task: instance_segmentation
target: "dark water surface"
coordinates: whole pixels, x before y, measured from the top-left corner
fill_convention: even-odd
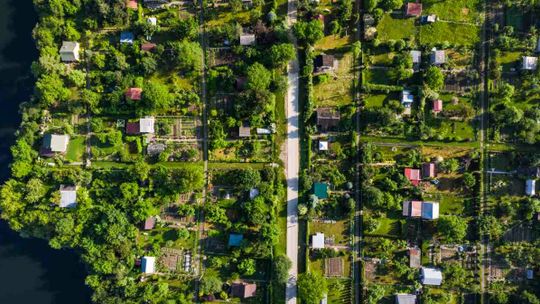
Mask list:
[[[46,241],[34,239],[23,239],[9,229],[6,223],[0,221],[0,304],[82,304],[89,303],[89,291],[84,284],[84,269],[76,254],[72,252],[54,250],[49,247]],[[31,33],[37,19],[31,0],[0,0],[0,184],[9,176],[9,148],[14,139],[13,134],[20,122],[18,111],[19,104],[29,99],[32,92],[33,80],[30,76],[30,64],[37,56]]]

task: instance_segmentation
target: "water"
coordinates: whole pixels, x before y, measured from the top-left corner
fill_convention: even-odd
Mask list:
[[[82,304],[89,303],[89,291],[84,284],[84,268],[74,252],[64,250],[60,251],[51,249],[46,241],[34,239],[23,239],[9,229],[6,223],[0,221],[0,304]],[[4,181],[9,175],[9,147],[14,141],[13,133],[21,121],[17,111],[20,103],[27,100],[32,92],[33,81],[30,76],[30,64],[37,56],[31,34],[37,18],[33,9],[32,0],[0,0],[0,182]]]

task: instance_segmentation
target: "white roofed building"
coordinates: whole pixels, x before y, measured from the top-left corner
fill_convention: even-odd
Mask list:
[[[439,269],[423,267],[421,270],[420,279],[422,284],[425,285],[429,285],[440,286],[442,283],[442,273]]]
[[[72,208],[76,206],[77,192],[76,194],[77,188],[76,186],[71,186],[61,185],[59,190],[60,192],[60,207],[65,208]]]
[[[312,249],[324,249],[325,247],[325,238],[323,233],[319,232],[318,232],[314,235],[312,235]]]
[[[155,257],[145,256],[142,258],[141,265],[141,269],[143,273],[147,274],[151,274],[155,273]]]
[[[529,179],[526,182],[526,187],[525,191],[527,196],[533,196],[535,195],[536,181],[537,180]]]
[[[142,133],[153,134],[155,130],[154,131],[155,119],[154,117],[146,116],[148,117],[141,118],[139,122],[140,130],[139,129],[140,133]]]
[[[80,48],[80,44],[77,42],[67,41],[63,41],[62,45],[60,49],[60,55],[62,62],[72,62],[79,61],[80,59],[79,52]]]
[[[522,61],[522,69],[524,70],[528,70],[533,71],[537,69],[538,62],[538,58],[536,57],[527,56],[523,56]]]

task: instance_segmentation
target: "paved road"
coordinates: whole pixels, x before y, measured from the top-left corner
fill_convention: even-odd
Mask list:
[[[298,60],[293,60],[290,64],[288,70],[288,90],[286,110],[287,120],[286,163],[287,191],[287,256],[292,261],[292,266],[289,272],[289,279],[286,290],[286,304],[296,304],[297,300],[298,251],[298,234],[299,234],[297,209],[298,203],[298,193],[300,157],[299,121],[300,117],[298,86],[299,67]],[[287,21],[290,28],[296,21],[296,0],[289,0],[288,5],[288,16]],[[291,37],[296,46],[296,42],[292,34]]]

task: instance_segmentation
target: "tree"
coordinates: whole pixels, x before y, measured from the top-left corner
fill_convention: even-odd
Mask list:
[[[288,280],[289,276],[289,269],[291,268],[292,264],[288,257],[285,255],[279,255],[274,258],[274,268],[275,278],[277,282],[281,284],[285,284]]]
[[[437,227],[438,231],[444,239],[448,242],[453,243],[453,242],[457,243],[462,241],[466,235],[468,226],[466,219],[453,215],[443,216],[438,220]]]
[[[170,93],[167,86],[155,81],[148,81],[145,85],[142,95],[142,100],[146,109],[151,112],[166,109],[171,105],[173,101],[173,97]]]
[[[200,291],[203,295],[207,295],[216,293],[221,291],[222,289],[222,281],[215,275],[208,272],[206,272],[206,275],[202,278],[201,282]]]
[[[269,53],[268,59],[270,64],[275,67],[279,67],[285,64],[296,57],[296,51],[293,45],[289,43],[285,43],[279,44],[274,45],[270,48]]]
[[[492,240],[494,240],[500,237],[503,233],[504,232],[503,227],[500,220],[491,215],[481,215],[478,219],[478,224],[479,230],[481,235],[485,235],[489,236]]]
[[[540,300],[535,294],[528,291],[529,290],[525,290],[521,293],[520,297],[521,301],[520,303],[527,304],[540,304]]]
[[[385,293],[385,288],[379,285],[375,284],[370,286],[370,288],[368,288],[368,292],[367,303],[370,304],[377,304],[384,297]]]
[[[70,97],[71,93],[69,89],[65,88],[64,84],[61,78],[56,74],[49,74],[41,77],[36,83],[36,93],[38,98],[42,101],[45,106],[50,106],[58,102],[66,101]]]
[[[311,21],[307,22],[302,21],[298,22],[294,25],[294,31],[297,38],[301,41],[305,43],[313,45],[319,40],[324,37],[323,25],[320,21],[316,20]]]
[[[247,69],[247,82],[246,87],[253,90],[258,92],[267,90],[270,84],[271,80],[271,73],[261,64],[256,62]]]
[[[299,275],[298,280],[298,293],[299,297],[303,303],[308,304],[317,304],[323,299],[324,295],[328,293],[326,280],[322,276],[319,272],[307,272]]]
[[[392,10],[401,8],[403,5],[403,0],[381,0],[381,5],[386,11],[390,11]]]
[[[429,88],[435,91],[438,91],[443,88],[444,84],[444,76],[442,72],[438,67],[432,66],[431,65],[426,72],[425,77],[424,75],[425,82]]]
[[[193,72],[197,71],[201,71],[203,63],[202,60],[203,52],[200,46],[197,42],[192,42],[185,40],[179,42],[170,42],[166,44],[171,50],[169,54],[169,60],[179,68],[186,71]]]
[[[141,59],[140,66],[141,72],[145,75],[150,75],[156,71],[158,66],[157,61],[152,57],[150,56],[146,56]]]
[[[249,190],[255,187],[260,184],[261,180],[260,172],[250,167],[245,169],[238,169],[232,170],[229,174],[229,180],[237,189],[245,191]]]
[[[379,4],[379,0],[366,0],[365,2],[366,10],[370,12],[374,10],[378,5]]]
[[[454,158],[444,160],[440,165],[440,168],[444,171],[448,173],[456,172],[459,168],[459,162],[458,160]]]
[[[382,191],[375,187],[371,186],[365,186],[362,192],[363,200],[366,204],[372,208],[377,209],[383,208],[385,206],[384,195]]]
[[[473,189],[476,184],[476,180],[475,176],[471,173],[469,172],[467,172],[463,174],[463,183],[467,189],[471,190],[472,189]]]
[[[248,276],[253,275],[256,271],[256,264],[254,259],[248,259],[250,258],[246,259],[243,259],[238,265],[238,270],[244,275]]]

